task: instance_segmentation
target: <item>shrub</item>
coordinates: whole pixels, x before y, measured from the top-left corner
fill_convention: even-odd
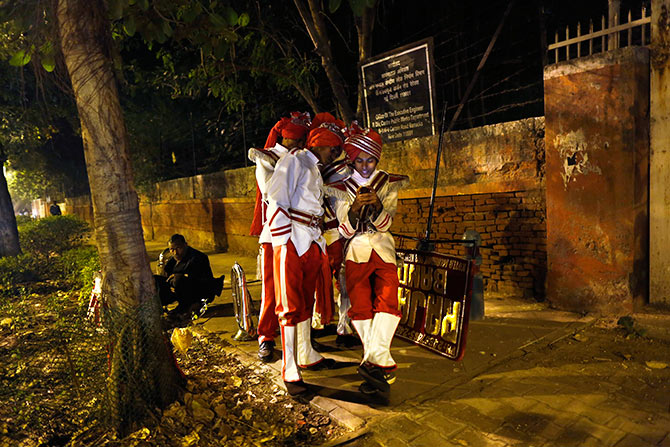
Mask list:
[[[20,244],[24,253],[33,254],[36,258],[40,258],[46,261],[54,255],[61,255],[66,251],[81,246],[88,235],[90,231],[88,224],[84,221],[74,216],[68,215],[54,216],[29,221],[24,223],[18,227]]]
[[[71,283],[75,288],[80,289],[83,297],[89,295],[92,289],[95,274],[100,270],[99,256],[96,248],[92,246],[83,246],[66,251],[59,257],[55,259],[51,267],[53,272],[53,276],[57,276]]]
[[[17,284],[35,281],[40,279],[38,263],[31,254],[22,254],[22,255],[0,258],[0,287],[10,287]]]

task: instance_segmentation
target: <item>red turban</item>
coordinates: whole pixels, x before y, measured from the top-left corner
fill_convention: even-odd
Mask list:
[[[358,122],[354,121],[347,130],[347,137],[344,143],[344,150],[347,154],[348,159],[353,162],[357,158],[362,151],[380,160],[382,149],[382,138],[377,132],[372,129],[364,129],[358,126]]]
[[[335,118],[334,116],[327,112],[323,112],[316,115],[312,122],[311,129],[307,138],[307,147],[334,146],[341,146],[344,141],[344,137],[343,130],[345,126],[344,122]]]
[[[282,117],[271,130],[269,134],[264,147],[269,148],[274,147],[279,137],[298,140],[304,137],[310,128],[310,116],[309,112],[302,113],[298,112],[291,112],[290,117]]]
[[[298,140],[304,137],[307,133],[311,124],[309,112],[302,113],[298,112],[291,112],[290,117],[282,117],[271,130],[265,144],[264,148],[271,148],[275,146],[279,137]],[[262,201],[262,193],[256,184],[256,195],[254,213],[250,230],[250,235],[257,236],[261,234],[263,223],[264,205]]]

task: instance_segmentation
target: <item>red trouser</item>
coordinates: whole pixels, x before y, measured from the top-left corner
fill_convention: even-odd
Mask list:
[[[343,257],[344,239],[341,238],[327,246],[327,251],[329,262],[330,267],[332,275],[335,279],[335,284],[337,289],[340,290],[339,281],[339,272],[341,268]]]
[[[298,256],[294,245],[290,239],[286,245],[274,247],[274,273],[275,295],[277,300],[276,309],[280,324],[287,326],[292,326],[311,317],[314,303],[314,295],[316,286],[317,276],[321,274],[324,255],[314,241],[309,248],[302,256]]]
[[[280,328],[275,310],[276,305],[275,290],[273,274],[273,248],[271,243],[262,243],[262,250],[263,257],[262,262],[262,281],[263,279],[261,298],[261,307],[259,316],[258,327],[259,343],[274,340],[276,331]]]
[[[373,249],[369,261],[362,263],[356,263],[352,261],[346,261],[345,268],[346,287],[351,303],[351,307],[347,315],[353,320],[364,320],[371,319],[375,313],[382,312],[397,316],[401,316],[398,306],[398,299],[397,292],[399,285],[397,273],[397,267],[395,263],[385,263]]]

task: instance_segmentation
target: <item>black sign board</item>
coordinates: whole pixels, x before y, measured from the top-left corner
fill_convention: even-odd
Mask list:
[[[465,344],[468,326],[471,299],[473,262],[465,259],[433,252],[414,250],[396,249],[402,261],[398,268],[399,281],[398,300],[403,314],[395,335],[453,360],[460,360],[465,352]]]
[[[365,101],[366,125],[378,131],[385,141],[394,141],[431,135],[435,135],[434,91],[433,84],[432,39],[426,39],[371,58],[361,64],[361,76]]]

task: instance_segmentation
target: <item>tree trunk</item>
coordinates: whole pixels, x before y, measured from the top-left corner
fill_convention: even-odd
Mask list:
[[[17,225],[11,198],[9,193],[6,179],[4,173],[3,167],[5,159],[0,155],[0,258],[7,256],[17,256],[20,252]]]
[[[133,185],[129,156],[129,144],[112,68],[110,53],[111,41],[105,0],[58,0],[57,14],[60,43],[72,85],[79,114],[94,215],[95,236],[103,273],[103,296],[109,307],[110,359],[110,378],[108,388],[108,404],[112,421],[124,432],[131,430],[156,407],[165,407],[179,396],[179,373],[172,359],[172,353],[160,325],[160,309],[144,243],[140,217],[138,197]]]
[[[299,12],[302,20],[315,47],[315,50],[321,58],[321,63],[329,80],[340,116],[346,122],[353,120],[353,112],[350,105],[346,91],[346,83],[335,63],[333,58],[325,22],[322,16],[326,13],[322,10],[321,3],[317,0],[308,0],[309,10],[302,2],[302,0],[293,0]]]
[[[366,7],[361,18],[356,17],[356,24],[358,39],[359,63],[364,61],[372,56],[372,38],[374,27],[376,7],[376,2],[373,7]],[[363,88],[363,84],[360,79],[361,74],[359,69],[358,96],[356,114],[358,119],[362,119],[364,112],[364,106],[363,101],[364,95]]]

